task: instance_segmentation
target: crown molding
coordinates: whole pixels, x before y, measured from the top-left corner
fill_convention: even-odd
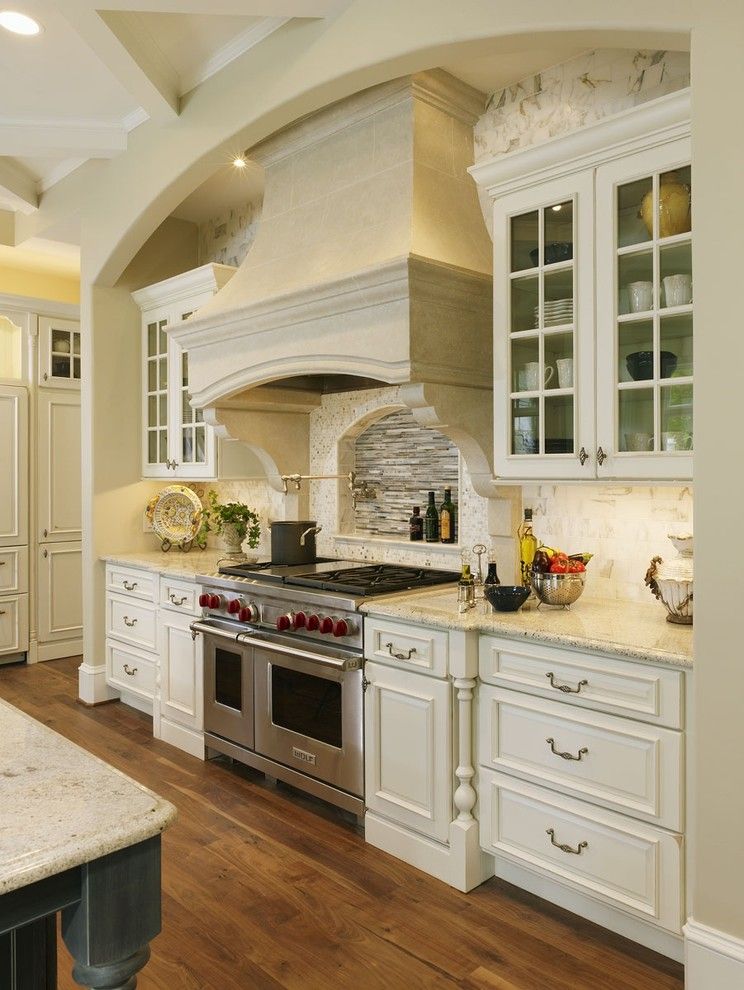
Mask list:
[[[691,89],[687,88],[648,102],[542,143],[473,165],[468,170],[478,185],[493,198],[536,185],[560,175],[564,176],[609,162],[639,150],[655,147],[691,135]]]
[[[207,59],[191,70],[180,76],[180,83],[181,95],[184,95],[208,79],[230,63],[263,41],[289,21],[291,17],[264,17],[258,22],[236,36]]]
[[[148,310],[176,303],[205,292],[215,293],[227,283],[236,271],[235,267],[214,263],[210,263],[184,273],[169,278],[132,292],[131,297],[143,312]]]

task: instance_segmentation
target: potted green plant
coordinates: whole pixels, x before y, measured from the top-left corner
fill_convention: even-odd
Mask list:
[[[220,538],[220,548],[232,555],[242,555],[242,546],[245,541],[252,550],[258,547],[261,533],[259,515],[243,503],[235,501],[220,503],[216,492],[210,488],[207,494],[207,503],[204,510],[202,526],[197,541],[202,548],[206,543],[207,533],[212,532]]]

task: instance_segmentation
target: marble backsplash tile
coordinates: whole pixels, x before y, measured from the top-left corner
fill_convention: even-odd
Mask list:
[[[631,602],[649,602],[652,596],[642,581],[652,556],[675,557],[676,552],[667,538],[668,533],[693,532],[693,491],[691,486],[625,486],[583,484],[578,485],[525,485],[522,490],[523,505],[534,510],[534,532],[543,543],[572,552],[590,552],[595,555],[589,566],[585,597],[590,598],[614,598]]]

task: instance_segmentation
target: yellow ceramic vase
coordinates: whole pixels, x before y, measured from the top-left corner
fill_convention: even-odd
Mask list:
[[[691,229],[691,214],[690,209],[691,199],[689,186],[681,182],[675,172],[669,172],[662,177],[659,188],[659,237],[666,237],[687,232]],[[639,212],[639,216],[644,222],[650,236],[653,236],[653,194],[650,190],[643,198]]]

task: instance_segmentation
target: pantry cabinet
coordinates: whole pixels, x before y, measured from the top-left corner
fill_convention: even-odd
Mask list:
[[[40,659],[49,659],[59,656],[74,655],[74,651],[80,649],[82,633],[82,557],[81,542],[59,542],[38,546],[37,575],[38,602],[37,615],[37,637],[39,644]],[[65,645],[62,651],[49,644],[54,644],[63,640]]]
[[[475,166],[470,171],[492,200],[494,257],[494,474],[504,479],[685,479],[692,476],[692,399],[693,393],[690,140],[688,90],[653,102],[546,143]]]
[[[189,318],[230,279],[235,269],[226,265],[209,264],[134,292],[133,298],[142,312],[142,475],[147,478],[190,479],[215,478],[218,473],[216,442],[213,429],[204,422],[202,411],[190,407],[188,356],[166,333],[166,327]]]

